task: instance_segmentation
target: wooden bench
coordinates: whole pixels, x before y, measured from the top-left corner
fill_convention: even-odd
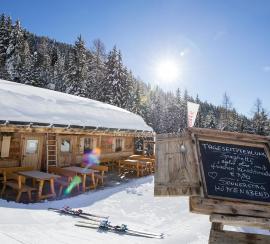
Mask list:
[[[18,192],[17,196],[16,197],[16,202],[19,202],[21,197],[22,192],[23,193],[27,193],[28,194],[28,198],[31,203],[32,199],[32,195],[31,197],[32,191],[38,190],[37,189],[26,185],[18,182],[15,182],[7,181],[2,190],[2,195],[5,190],[5,189],[7,186],[13,189]]]
[[[75,178],[76,174],[76,173],[73,172],[59,167],[53,166],[49,166],[48,170],[49,172],[54,174],[62,176],[60,177],[62,178],[55,179],[55,183],[59,185],[60,186],[58,194],[58,196],[61,196],[63,189],[63,188],[67,188],[70,184],[74,176]],[[77,189],[78,191],[80,190],[79,185],[77,185]]]
[[[108,172],[109,169],[108,166],[98,165],[93,165],[88,168],[99,171],[99,173],[95,173],[96,183],[97,186],[100,181],[102,186],[104,184],[105,172]]]
[[[105,166],[106,166],[111,170],[113,170],[115,165],[115,161],[117,160],[110,158],[106,158],[104,157],[100,159],[100,163]]]
[[[32,170],[34,168],[32,167],[14,167],[10,168],[1,168],[0,171],[3,175],[3,187],[1,193],[1,198],[5,192],[6,188],[9,187],[18,192],[16,198],[16,202],[19,202],[21,197],[22,193],[27,193],[28,195],[29,201],[32,201],[32,197],[31,194],[33,193],[31,192],[36,190],[37,189],[26,185],[25,184],[25,178],[21,176],[16,174],[16,172]]]

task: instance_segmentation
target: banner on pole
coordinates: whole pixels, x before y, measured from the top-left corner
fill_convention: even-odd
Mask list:
[[[199,107],[199,104],[194,103],[190,102],[187,102],[187,106],[188,118],[188,127],[193,127],[195,122]]]

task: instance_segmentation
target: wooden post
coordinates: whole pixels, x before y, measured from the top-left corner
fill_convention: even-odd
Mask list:
[[[38,200],[39,202],[42,198],[42,194],[44,182],[44,180],[40,180],[39,182],[38,193]]]
[[[270,229],[270,220],[267,218],[259,218],[244,216],[235,216],[216,214],[212,214],[214,215],[210,215],[210,220],[212,223],[209,239],[209,244],[228,244],[226,243],[235,244],[265,244],[270,243],[270,235],[255,234],[229,231],[222,230],[224,225],[241,226],[248,226],[265,229]]]

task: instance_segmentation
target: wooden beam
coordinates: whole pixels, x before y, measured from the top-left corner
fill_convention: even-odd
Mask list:
[[[220,130],[196,128],[192,127],[194,128],[187,128],[185,132],[188,134],[189,134],[193,133],[199,137],[202,136],[206,136],[210,138],[228,138],[232,140],[243,141],[255,142],[268,143],[270,142],[270,137],[268,136],[263,136],[252,134],[242,133],[236,132],[220,131]]]
[[[68,128],[47,127],[37,127],[31,126],[33,127],[26,126],[6,125],[0,125],[0,132],[7,132],[28,133],[51,133],[68,134],[72,134],[83,135],[87,134],[96,135],[119,136],[132,136],[137,137],[154,136],[155,132],[135,132],[119,131],[115,132],[109,131],[107,132],[103,131],[74,128],[66,129]]]
[[[197,197],[193,196],[195,197],[190,197],[190,211],[194,213],[205,214],[209,215],[214,214],[223,214],[247,216],[255,217],[259,217],[270,218],[270,207],[265,205],[260,204],[246,203],[241,202],[224,200],[212,199]]]
[[[216,230],[212,229],[210,233],[209,242],[207,243],[212,244],[261,244],[269,244],[270,242],[270,236],[268,235],[254,234],[237,232],[220,230]]]
[[[248,226],[255,227],[263,229],[270,229],[270,219],[268,218],[263,218],[244,216],[233,216],[218,214],[214,214],[210,215],[210,221],[212,222],[216,222],[224,224],[222,225],[240,226],[240,227],[244,226]]]

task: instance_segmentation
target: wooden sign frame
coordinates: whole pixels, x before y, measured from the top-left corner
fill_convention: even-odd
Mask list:
[[[200,149],[200,145],[199,145],[201,141],[206,141],[210,142],[219,143],[230,144],[238,146],[248,146],[256,148],[263,148],[268,158],[268,159],[270,163],[270,153],[269,148],[265,145],[267,144],[259,142],[255,144],[254,142],[242,141],[236,141],[229,139],[225,138],[219,139],[211,139],[207,137],[202,137],[194,135],[197,137],[196,143],[197,147],[197,151],[199,162],[201,175],[202,177],[203,187],[204,197],[208,198],[221,199],[239,202],[239,201],[244,202],[246,202],[258,204],[265,204],[270,205],[270,202],[260,201],[256,201],[244,199],[240,199],[228,197],[225,197],[213,195],[208,194],[208,190],[207,187],[205,174],[203,166],[202,158]]]
[[[199,141],[206,141],[244,146],[251,146],[259,148],[264,148],[265,152],[270,160],[270,137],[232,132],[228,132],[209,129],[191,128],[187,128],[184,133],[177,135],[157,135],[156,146],[156,158],[155,191],[155,196],[189,196],[190,212],[210,215],[215,214],[250,216],[264,218],[270,218],[270,208],[268,202],[264,202],[208,195],[206,188],[200,149],[199,146]],[[187,150],[185,158],[181,150],[181,145],[185,146]],[[178,179],[175,172],[179,172]]]

